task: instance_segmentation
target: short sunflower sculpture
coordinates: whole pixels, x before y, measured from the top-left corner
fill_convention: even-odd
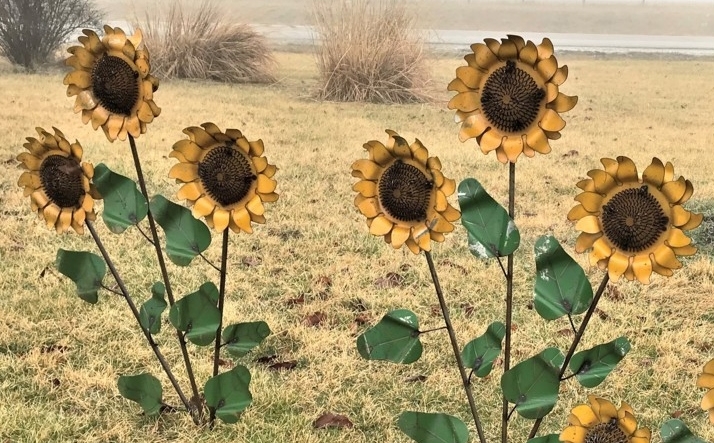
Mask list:
[[[64,77],[68,96],[76,96],[74,109],[75,113],[82,113],[83,124],[91,123],[95,130],[101,127],[108,139],[113,142],[115,139],[126,140],[127,134],[136,137],[146,132],[147,126],[161,111],[154,101],[153,96],[159,85],[158,79],[150,74],[149,52],[142,46],[142,34],[138,29],[133,36],[128,36],[119,28],[104,26],[104,35],[101,39],[94,31],[85,29],[79,39],[81,46],[72,46],[68,50],[72,55],[66,60],[66,64],[74,69]]]
[[[456,110],[455,121],[460,124],[459,139],[463,142],[474,137],[485,155],[494,150],[499,161],[515,163],[522,153],[531,158],[537,153],[546,154],[551,151],[549,140],[557,140],[566,123],[559,114],[570,110],[577,104],[577,97],[564,94],[558,90],[568,77],[568,66],[558,66],[551,41],[545,37],[539,46],[516,35],[509,35],[502,40],[488,39],[484,42],[471,45],[472,52],[464,57],[468,65],[456,69],[456,77],[446,88],[457,93],[448,103],[448,108]]]
[[[362,145],[368,153],[369,158],[355,161],[352,166],[352,175],[360,179],[352,188],[358,193],[353,203],[366,218],[371,234],[384,237],[385,242],[391,244],[393,248],[398,249],[405,245],[415,254],[421,251],[431,251],[431,241],[443,242],[445,234],[454,230],[453,222],[459,219],[460,214],[446,199],[455,192],[455,181],[445,177],[441,171],[441,163],[437,157],[429,157],[428,151],[418,139],[410,145],[394,131],[386,130],[389,136],[386,146],[375,139]]]
[[[581,231],[576,243],[576,252],[584,252],[590,248],[590,263],[608,271],[611,280],[616,281],[622,276],[631,281],[636,279],[645,284],[649,283],[652,272],[665,276],[672,276],[674,270],[683,266],[677,257],[693,255],[696,251],[685,231],[698,227],[703,220],[703,215],[687,211],[682,205],[693,195],[693,187],[690,181],[680,177],[675,180],[673,163],[664,164],[656,157],[639,178],[635,163],[627,157],[621,156],[616,159],[601,159],[604,169],[595,169],[588,172],[589,179],[583,180],[576,185],[584,191],[574,198],[580,203],[572,208],[567,218],[577,222],[575,228]]]
[[[92,163],[82,162],[83,150],[79,142],[70,143],[59,129],[53,128],[54,134],[37,127],[39,138],[27,137],[27,142],[23,146],[30,152],[24,152],[18,155],[19,166],[27,171],[22,173],[17,184],[24,188],[24,196],[29,196],[32,209],[51,228],[55,228],[58,233],[65,233],[70,227],[79,234],[83,234],[85,220],[95,220],[94,201],[101,198],[92,181],[94,170]]]
[[[183,132],[189,136],[188,140],[181,140],[175,143],[170,156],[180,161],[169,170],[169,176],[184,184],[178,192],[177,197],[188,201],[195,218],[205,217],[206,223],[217,231],[222,232],[228,227],[235,232],[252,233],[251,223],[265,223],[263,202],[275,202],[278,198],[278,194],[274,192],[278,183],[272,178],[278,169],[263,156],[264,146],[262,140],[248,141],[238,129],[229,129],[223,132],[215,124],[208,122],[201,125],[185,128]]]
[[[559,437],[562,442],[569,443],[650,443],[651,433],[648,428],[639,428],[632,408],[623,401],[620,408],[616,408],[610,401],[590,395],[588,398],[589,404],[582,404],[573,408],[567,419],[569,426],[562,431]]]

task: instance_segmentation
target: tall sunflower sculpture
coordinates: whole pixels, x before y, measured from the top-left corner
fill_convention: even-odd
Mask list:
[[[277,183],[273,178],[277,168],[269,163],[263,155],[264,147],[262,140],[248,141],[238,129],[229,129],[223,132],[214,124],[209,122],[197,127],[188,127],[182,131],[190,137],[176,142],[170,155],[180,161],[169,170],[169,176],[184,184],[178,192],[177,197],[188,201],[195,218],[205,217],[206,223],[217,231],[222,232],[228,227],[235,232],[253,233],[251,223],[265,223],[263,202],[274,202],[279,198],[275,191]]]
[[[693,195],[693,187],[690,181],[681,177],[674,179],[674,166],[670,163],[664,164],[656,157],[639,178],[636,165],[631,159],[621,156],[616,159],[605,158],[601,160],[605,170],[595,169],[588,172],[589,179],[583,180],[576,185],[583,191],[574,198],[580,203],[570,210],[567,218],[576,222],[575,229],[582,231],[576,242],[576,252],[590,251],[590,263],[606,270],[614,282],[624,275],[630,281],[636,279],[645,284],[649,283],[652,271],[664,276],[673,276],[673,270],[682,266],[677,257],[693,255],[696,251],[685,231],[696,228],[702,222],[703,216],[689,211],[682,206]]]
[[[18,185],[24,188],[24,197],[29,196],[32,210],[38,213],[39,217],[45,220],[49,228],[55,228],[58,233],[65,233],[70,227],[79,234],[83,234],[85,220],[95,220],[94,201],[101,198],[91,181],[94,174],[93,164],[82,161],[83,150],[79,142],[70,143],[59,129],[53,128],[54,134],[37,127],[39,138],[27,137],[27,142],[23,146],[30,152],[24,152],[18,155],[19,167],[26,170],[19,178]]]
[[[568,443],[650,443],[651,433],[648,428],[639,428],[633,410],[627,403],[623,402],[620,408],[616,408],[610,401],[590,395],[588,396],[589,404],[582,404],[573,408],[567,419],[569,426],[562,431],[559,437],[561,441]]]
[[[146,132],[147,126],[161,111],[153,99],[153,92],[157,90],[159,82],[150,72],[149,52],[142,46],[142,34],[138,29],[133,36],[128,36],[119,28],[114,28],[104,25],[105,35],[101,38],[93,31],[85,29],[79,39],[81,46],[72,46],[68,50],[72,55],[66,60],[66,64],[74,69],[64,77],[68,96],[76,96],[74,109],[75,113],[82,113],[83,124],[91,123],[95,130],[101,127],[108,139],[112,142],[116,139],[125,140],[129,134],[134,138]]]
[[[558,67],[551,41],[545,37],[539,46],[516,35],[509,35],[499,42],[493,38],[471,45],[472,52],[464,57],[468,65],[457,68],[455,77],[448,86],[448,90],[458,93],[448,102],[448,108],[456,110],[455,121],[460,124],[459,139],[463,142],[474,137],[485,155],[494,150],[499,161],[515,163],[522,153],[531,158],[537,153],[546,154],[551,151],[549,140],[557,140],[566,123],[559,114],[572,109],[577,102],[577,97],[564,94],[558,90],[568,77],[567,66]]]
[[[389,137],[386,146],[375,139],[362,145],[370,158],[358,160],[352,164],[352,175],[360,179],[353,187],[357,194],[353,203],[366,218],[371,234],[384,237],[385,241],[397,249],[405,245],[414,253],[430,250],[431,241],[444,242],[444,234],[454,229],[453,222],[459,219],[461,213],[448,203],[447,197],[454,193],[456,188],[454,180],[445,177],[441,171],[441,163],[437,157],[429,157],[428,151],[418,139],[410,145],[394,131],[387,130]]]

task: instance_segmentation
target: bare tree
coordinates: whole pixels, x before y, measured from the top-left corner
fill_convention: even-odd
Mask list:
[[[0,0],[0,51],[14,64],[20,65],[28,69],[34,69],[48,60],[51,54],[79,28],[86,27],[97,27],[102,19],[102,12],[89,0]]]

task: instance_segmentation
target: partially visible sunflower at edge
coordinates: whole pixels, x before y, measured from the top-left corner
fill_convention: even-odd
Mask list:
[[[559,114],[573,109],[577,102],[577,97],[564,94],[558,90],[568,76],[567,66],[558,67],[551,41],[545,37],[539,46],[516,35],[509,35],[500,42],[494,39],[485,39],[484,43],[476,43],[470,46],[473,52],[464,57],[468,65],[457,68],[455,79],[450,82],[447,89],[458,93],[448,103],[449,109],[456,109],[455,121],[461,124],[459,139],[463,142],[474,137],[484,154],[495,151],[499,161],[503,163],[515,163],[521,153],[532,158],[536,152],[547,155],[551,150],[549,140],[558,140],[566,123]]]
[[[706,363],[701,374],[697,377],[697,387],[709,389],[703,397],[701,403],[701,408],[709,413],[709,417],[710,423],[714,424],[714,359],[713,359]]]
[[[627,403],[623,402],[618,410],[610,401],[590,395],[588,398],[589,404],[582,404],[573,408],[567,419],[569,425],[561,433],[559,439],[564,442],[571,443],[649,443],[651,438],[651,431],[647,428],[638,428],[633,409]]]
[[[195,218],[205,217],[206,223],[217,231],[222,232],[228,227],[235,232],[252,233],[251,223],[265,223],[263,202],[274,202],[279,198],[275,191],[277,183],[273,178],[277,168],[269,163],[263,155],[264,147],[262,140],[248,141],[238,129],[227,129],[224,133],[215,124],[208,122],[198,127],[188,127],[182,131],[190,137],[174,144],[170,156],[180,161],[169,170],[169,177],[176,179],[178,183],[184,183],[178,192],[177,198],[187,200]]]
[[[370,158],[358,160],[352,164],[352,175],[360,179],[352,188],[358,193],[353,203],[366,218],[371,234],[384,237],[385,241],[397,249],[405,245],[414,253],[430,250],[432,240],[439,242],[445,241],[444,234],[454,230],[453,222],[460,218],[460,212],[448,203],[447,197],[455,192],[455,180],[444,177],[441,171],[441,163],[437,157],[429,157],[428,151],[418,139],[410,145],[394,131],[388,129],[389,138],[386,146],[375,139],[363,145]]]
[[[83,30],[84,35],[79,37],[80,46],[72,46],[68,50],[72,55],[66,60],[66,64],[74,69],[64,77],[68,96],[76,96],[74,112],[81,112],[83,124],[91,123],[95,130],[101,127],[110,141],[117,139],[125,140],[128,134],[135,138],[146,132],[148,124],[162,111],[153,101],[153,92],[157,90],[159,82],[150,72],[149,53],[142,45],[142,34],[138,29],[133,36],[128,36],[119,28],[114,28],[104,25],[105,35],[100,39],[95,32],[87,29]]]
[[[580,203],[570,210],[568,219],[576,222],[575,229],[582,231],[576,242],[575,251],[581,253],[591,248],[590,263],[606,270],[614,282],[624,275],[630,281],[636,279],[645,284],[649,283],[652,271],[664,276],[673,276],[673,270],[683,267],[677,257],[693,255],[696,251],[685,231],[696,228],[702,222],[703,216],[686,210],[682,205],[693,195],[693,187],[690,181],[681,177],[674,179],[674,166],[669,162],[665,165],[656,157],[639,178],[636,164],[628,157],[620,156],[615,159],[605,158],[601,160],[605,170],[595,169],[588,172],[589,179],[582,180],[576,185],[584,191],[574,198]]]
[[[93,164],[81,162],[83,150],[79,142],[69,143],[62,132],[54,127],[54,135],[41,128],[36,128],[40,138],[27,137],[27,142],[23,146],[30,152],[24,152],[18,155],[17,159],[20,163],[19,168],[25,169],[18,181],[18,186],[23,187],[25,197],[29,196],[31,207],[50,228],[55,228],[58,233],[65,233],[70,227],[79,234],[83,234],[85,221],[95,219],[94,200],[101,198],[91,181],[94,174]]]

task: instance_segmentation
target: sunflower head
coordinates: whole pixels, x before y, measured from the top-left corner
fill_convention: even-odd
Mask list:
[[[352,164],[352,175],[360,179],[352,188],[357,194],[354,204],[366,218],[371,234],[384,237],[385,241],[397,249],[405,245],[415,254],[422,250],[429,251],[432,240],[440,242],[444,240],[444,233],[454,230],[453,222],[459,219],[461,213],[448,203],[447,197],[455,192],[455,180],[444,177],[441,171],[441,163],[437,157],[429,157],[427,150],[418,139],[410,145],[394,131],[388,130],[389,138],[386,146],[378,141],[370,141],[363,145],[370,158],[358,160]]]
[[[701,408],[709,413],[709,419],[712,424],[714,424],[714,359],[713,359],[706,363],[701,374],[697,377],[697,387],[708,389],[701,402]]]
[[[54,135],[41,128],[36,128],[39,138],[27,137],[24,146],[29,152],[24,152],[18,155],[19,167],[25,170],[18,179],[18,186],[23,187],[25,197],[29,196],[32,210],[37,212],[40,218],[44,219],[50,228],[54,227],[58,233],[66,232],[71,226],[79,235],[83,233],[85,220],[94,220],[96,216],[94,210],[94,200],[101,198],[91,182],[94,172],[93,164],[81,162],[83,150],[79,142],[69,143],[62,132],[54,127]]]
[[[692,196],[693,187],[690,181],[680,177],[675,180],[673,165],[654,158],[639,178],[636,165],[631,159],[621,156],[616,159],[602,158],[604,170],[595,169],[588,172],[589,178],[581,181],[576,185],[583,191],[574,198],[580,203],[569,211],[568,220],[577,221],[575,228],[581,231],[576,243],[576,252],[584,252],[590,248],[590,263],[608,271],[610,278],[616,281],[623,275],[629,280],[637,279],[641,282],[647,284],[653,271],[664,276],[671,276],[674,270],[683,266],[676,256],[687,256],[695,253],[696,249],[684,232],[697,227],[702,221],[703,215],[689,212],[681,206]]]
[[[623,402],[618,410],[612,403],[607,400],[590,395],[588,396],[589,404],[579,405],[573,408],[567,419],[569,425],[560,434],[560,441],[571,443],[650,443],[651,433],[648,428],[638,428],[633,410],[627,403]]]
[[[227,129],[224,133],[213,123],[207,122],[198,127],[188,127],[182,131],[190,137],[174,144],[170,156],[180,161],[170,169],[169,176],[184,184],[178,192],[177,197],[189,201],[195,218],[204,217],[208,225],[220,232],[229,227],[235,232],[252,232],[251,222],[265,223],[263,202],[275,202],[279,195],[274,192],[277,184],[273,177],[277,169],[263,157],[264,146],[262,140],[248,141],[238,129]]]
[[[515,163],[521,153],[533,158],[535,152],[546,154],[552,151],[548,141],[558,139],[566,123],[558,114],[571,110],[577,102],[577,96],[567,96],[559,91],[560,85],[567,79],[568,71],[567,66],[558,67],[551,41],[545,37],[539,46],[516,35],[510,35],[499,43],[496,39],[486,39],[484,43],[476,43],[470,46],[473,52],[464,57],[468,65],[457,68],[456,77],[448,86],[448,90],[457,92],[447,105],[451,109],[456,109],[455,121],[461,125],[459,137],[462,142],[474,137],[484,154],[495,150],[498,160],[504,163],[510,162]]]
[[[68,50],[72,55],[66,60],[66,64],[74,69],[64,77],[64,84],[68,86],[67,96],[76,96],[74,111],[82,114],[82,120],[85,124],[91,122],[94,129],[101,127],[110,141],[117,139],[125,140],[128,134],[134,137],[146,132],[147,126],[161,112],[153,100],[153,93],[158,88],[159,80],[150,74],[149,53],[142,45],[142,34],[138,29],[133,36],[128,36],[119,28],[104,26],[105,35],[100,39],[94,31],[85,29],[79,39],[81,46],[72,46]]]

